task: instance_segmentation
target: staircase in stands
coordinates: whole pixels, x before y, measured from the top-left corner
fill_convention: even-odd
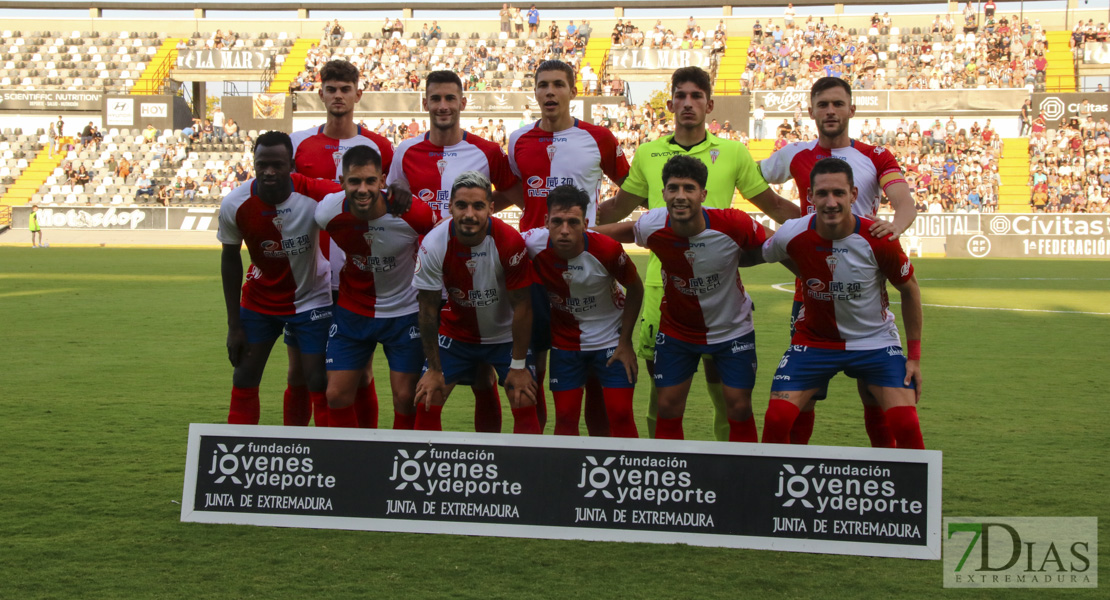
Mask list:
[[[51,155],[50,148],[46,147],[40,150],[36,156],[28,165],[19,178],[12,184],[4,195],[0,203],[11,206],[19,206],[27,204],[48,178],[61,163],[66,155],[65,150],[55,152]]]
[[[162,44],[130,91],[131,95],[148,95],[159,94],[163,92],[166,80],[176,63],[178,53],[177,44],[185,40],[175,38],[167,38]]]
[[[580,64],[584,66],[588,63],[596,75],[599,83],[607,67],[608,55],[612,45],[612,41],[610,37],[590,37],[584,50],[584,54]],[[577,75],[577,79],[576,83],[579,94],[584,94],[588,91],[584,87],[581,74],[583,69],[579,69]]]
[[[1048,44],[1046,55],[1047,64],[1045,74],[1046,92],[1076,92],[1075,66],[1072,51],[1070,47],[1070,31],[1062,31],[1046,31],[1045,33]]]
[[[999,173],[1000,177],[998,211],[1002,213],[1027,213],[1031,212],[1030,202],[1031,198],[1031,189],[1029,185],[1030,165],[1028,150],[1029,142],[1027,138],[1003,138],[1003,145],[1002,156],[999,162]]]
[[[726,49],[719,61],[714,88],[714,94],[723,95],[741,95],[741,76],[746,68],[747,60],[747,52],[751,40],[750,36],[739,36],[737,37],[727,37],[726,42]]]
[[[289,86],[304,69],[307,53],[315,43],[320,41],[316,38],[297,38],[271,83],[267,93],[283,93],[289,91]]]

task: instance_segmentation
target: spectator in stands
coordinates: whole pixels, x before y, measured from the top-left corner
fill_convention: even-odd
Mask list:
[[[532,38],[537,34],[540,18],[539,11],[534,3],[529,10],[527,15],[529,30],[529,34]]]
[[[55,125],[52,121],[49,125],[47,134],[48,146],[48,156],[52,157],[56,148],[56,145],[58,137],[57,133],[55,129]]]
[[[79,137],[81,145],[84,147],[87,147],[91,141],[92,137],[92,132],[94,125],[91,120],[83,129]]]
[[[135,198],[137,203],[143,195],[148,196],[152,198],[155,197],[155,191],[153,182],[147,174],[143,173],[138,180]]]
[[[213,132],[217,141],[221,143],[224,142],[226,133],[225,128],[226,123],[225,116],[221,109],[220,105],[216,105],[213,110],[212,121]]]
[[[119,162],[115,170],[115,175],[119,178],[125,180],[130,175],[131,171],[131,165],[126,157],[122,157]]]
[[[511,27],[512,11],[508,4],[504,3],[499,13],[500,27],[500,31],[507,34],[511,32]]]
[[[183,197],[187,200],[191,201],[195,199],[197,184],[192,178],[187,176],[183,184],[182,190],[183,192]]]
[[[237,140],[239,137],[239,128],[237,124],[233,119],[228,118],[225,125],[224,129],[227,137],[231,139]]]
[[[524,27],[524,16],[520,7],[514,9],[513,13],[514,35],[515,38],[519,38],[523,35]]]
[[[79,167],[79,168],[74,177],[74,184],[82,186],[88,185],[91,180],[91,176],[84,165]]]
[[[588,40],[592,33],[592,28],[588,20],[584,20],[582,24],[578,29],[577,33],[578,37],[584,40]]]
[[[235,165],[234,177],[235,181],[240,184],[245,182],[250,178],[250,174],[244,168],[242,164]]]
[[[788,30],[794,28],[794,20],[796,12],[791,2],[787,6],[784,10],[784,18],[785,26]]]
[[[204,119],[201,129],[201,135],[204,143],[212,143],[215,138],[215,133],[213,125],[209,119]]]
[[[174,196],[174,191],[171,185],[163,185],[159,187],[158,196],[157,196],[159,200],[164,206],[168,206],[170,202]]]
[[[143,139],[145,143],[149,144],[153,144],[157,136],[158,131],[152,124],[148,124],[148,125],[144,130],[142,134]]]
[[[64,123],[63,118],[60,114],[56,123],[56,129],[57,137],[59,138],[63,137],[64,133]]]
[[[333,46],[337,46],[342,42],[345,32],[344,28],[339,23],[338,19],[335,19],[329,28],[329,34],[332,47]]]

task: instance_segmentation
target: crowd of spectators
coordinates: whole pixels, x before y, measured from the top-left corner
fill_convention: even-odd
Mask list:
[[[1078,212],[1101,213],[1110,212],[1107,202],[1110,197],[1110,124],[1103,118],[1096,122],[1089,112],[1084,116],[1081,111],[1078,115],[1063,118],[1054,126],[1049,126],[1042,111],[1033,121],[1029,144],[1030,166],[1031,208],[1041,212]]]
[[[799,25],[793,20],[780,26],[769,20],[765,26],[757,20],[753,28],[746,69],[742,77],[742,88],[748,90],[807,89],[815,79],[825,76],[842,76],[857,89],[938,89],[1044,87],[1047,44],[1044,31],[1038,20],[1023,19],[1018,15],[995,19],[993,11],[979,27],[976,13],[965,10],[964,26],[958,29],[952,14],[938,15],[930,27],[910,30],[897,27],[888,13],[873,15],[869,28],[862,31],[850,30],[811,16]]]
[[[663,26],[662,22],[658,20],[650,32],[645,33],[630,21],[618,20],[611,34],[612,43],[614,47],[646,48],[653,49],[711,49],[715,55],[724,52],[727,46],[727,29],[723,20],[720,20],[712,33],[705,32],[692,15],[687,22],[685,32],[678,36],[673,30]]]

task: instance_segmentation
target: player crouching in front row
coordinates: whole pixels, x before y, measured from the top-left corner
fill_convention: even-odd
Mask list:
[[[825,158],[817,162],[810,174],[809,199],[816,213],[786,222],[763,246],[763,257],[769,262],[792,260],[803,285],[803,307],[796,321],[796,331],[772,381],[770,402],[766,414],[762,442],[789,443],[791,428],[802,406],[839,371],[866,382],[872,394],[878,399],[898,448],[924,449],[916,407],[921,394],[920,345],[923,318],[920,293],[911,263],[898,242],[870,235],[871,220],[855,216],[850,208],[858,193],[849,164],[837,158]],[[903,355],[894,315],[889,311],[885,285],[888,279],[900,293],[909,351]]]
[[[659,414],[655,437],[663,439],[684,439],[682,420],[692,380],[702,355],[712,355],[721,375],[729,425],[729,441],[757,442],[757,433],[751,407],[751,393],[755,380],[757,363],[751,301],[736,270],[741,263],[755,263],[766,236],[765,229],[743,212],[735,209],[703,209],[708,171],[704,163],[689,156],[677,155],[667,161],[662,170],[664,207],[650,210],[634,223],[625,222],[600,226],[595,229],[624,243],[634,242],[653,251],[661,262],[664,287],[659,332],[656,339],[654,376],[659,398]]]
[[[549,192],[547,199],[546,227],[531,229],[524,236],[538,282],[543,286],[551,307],[551,375],[549,384],[553,394],[556,414],[555,435],[578,435],[584,385],[589,373],[596,375],[601,381],[605,408],[612,437],[638,437],[633,411],[633,397],[638,366],[631,338],[644,296],[644,287],[634,264],[618,242],[599,233],[587,231],[590,195],[573,185],[560,185]]]

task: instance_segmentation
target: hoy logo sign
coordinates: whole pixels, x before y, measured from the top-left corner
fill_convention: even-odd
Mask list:
[[[959,517],[944,519],[943,540],[944,588],[1024,587],[1041,588],[1097,588],[1098,562],[1097,517]]]

